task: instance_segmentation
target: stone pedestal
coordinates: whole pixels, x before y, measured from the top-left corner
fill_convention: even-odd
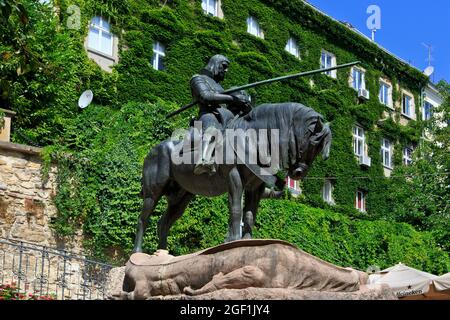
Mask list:
[[[184,256],[176,257],[170,255],[165,251],[158,251],[153,255],[138,253],[131,256],[126,266],[112,269],[109,274],[106,296],[110,299],[124,300],[131,299],[164,300],[398,300],[387,285],[367,285],[368,275],[363,272],[349,268],[341,268],[310,255],[288,243],[276,240],[239,240]]]

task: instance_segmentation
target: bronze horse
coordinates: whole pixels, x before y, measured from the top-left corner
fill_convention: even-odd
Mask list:
[[[221,195],[228,192],[228,204],[229,210],[228,235],[226,242],[240,239],[240,224],[243,220],[242,239],[250,239],[260,199],[264,193],[267,180],[255,173],[254,167],[241,162],[219,164],[215,174],[211,176],[207,174],[194,175],[194,164],[176,164],[171,161],[171,155],[179,142],[168,139],[162,142],[151,150],[144,161],[142,183],[143,208],[138,220],[134,251],[142,252],[143,236],[148,223],[149,216],[154,213],[154,209],[162,196],[166,196],[168,201],[167,209],[158,222],[159,248],[164,250],[167,246],[167,237],[170,228],[176,220],[180,218],[188,204],[196,195],[200,195],[212,197]],[[282,103],[280,104],[264,104],[255,108],[245,116],[235,119],[224,119],[224,123],[228,123],[227,128],[244,130],[253,129],[277,129],[279,133],[279,169],[287,171],[289,177],[295,180],[305,177],[313,161],[318,153],[323,152],[323,158],[327,159],[329,155],[331,142],[331,131],[321,115],[310,108],[298,103]],[[244,201],[243,209],[241,199],[244,194]],[[269,178],[275,180],[275,174]]]

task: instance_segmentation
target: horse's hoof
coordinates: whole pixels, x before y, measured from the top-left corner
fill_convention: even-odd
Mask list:
[[[229,237],[225,239],[224,243],[226,243],[234,241],[240,240],[240,238],[231,238]]]
[[[245,240],[252,239],[252,235],[249,233],[247,233],[241,238]]]

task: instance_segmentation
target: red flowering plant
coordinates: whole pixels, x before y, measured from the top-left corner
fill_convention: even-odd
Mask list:
[[[19,288],[16,287],[16,283],[12,282],[11,284],[0,284],[0,300],[54,300],[57,298],[53,295],[42,295],[30,293],[26,294],[22,292],[20,292]]]

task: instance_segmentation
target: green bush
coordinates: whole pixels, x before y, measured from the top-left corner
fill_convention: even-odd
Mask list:
[[[417,232],[409,224],[385,221],[381,220],[371,221],[360,219],[354,220],[345,215],[321,209],[309,207],[294,201],[278,200],[263,200],[257,219],[255,237],[281,239],[294,243],[300,248],[327,261],[346,267],[351,266],[364,270],[374,265],[385,268],[401,262],[410,266],[438,274],[446,273],[450,266],[450,260],[445,252],[437,247],[435,241],[429,232]]]

